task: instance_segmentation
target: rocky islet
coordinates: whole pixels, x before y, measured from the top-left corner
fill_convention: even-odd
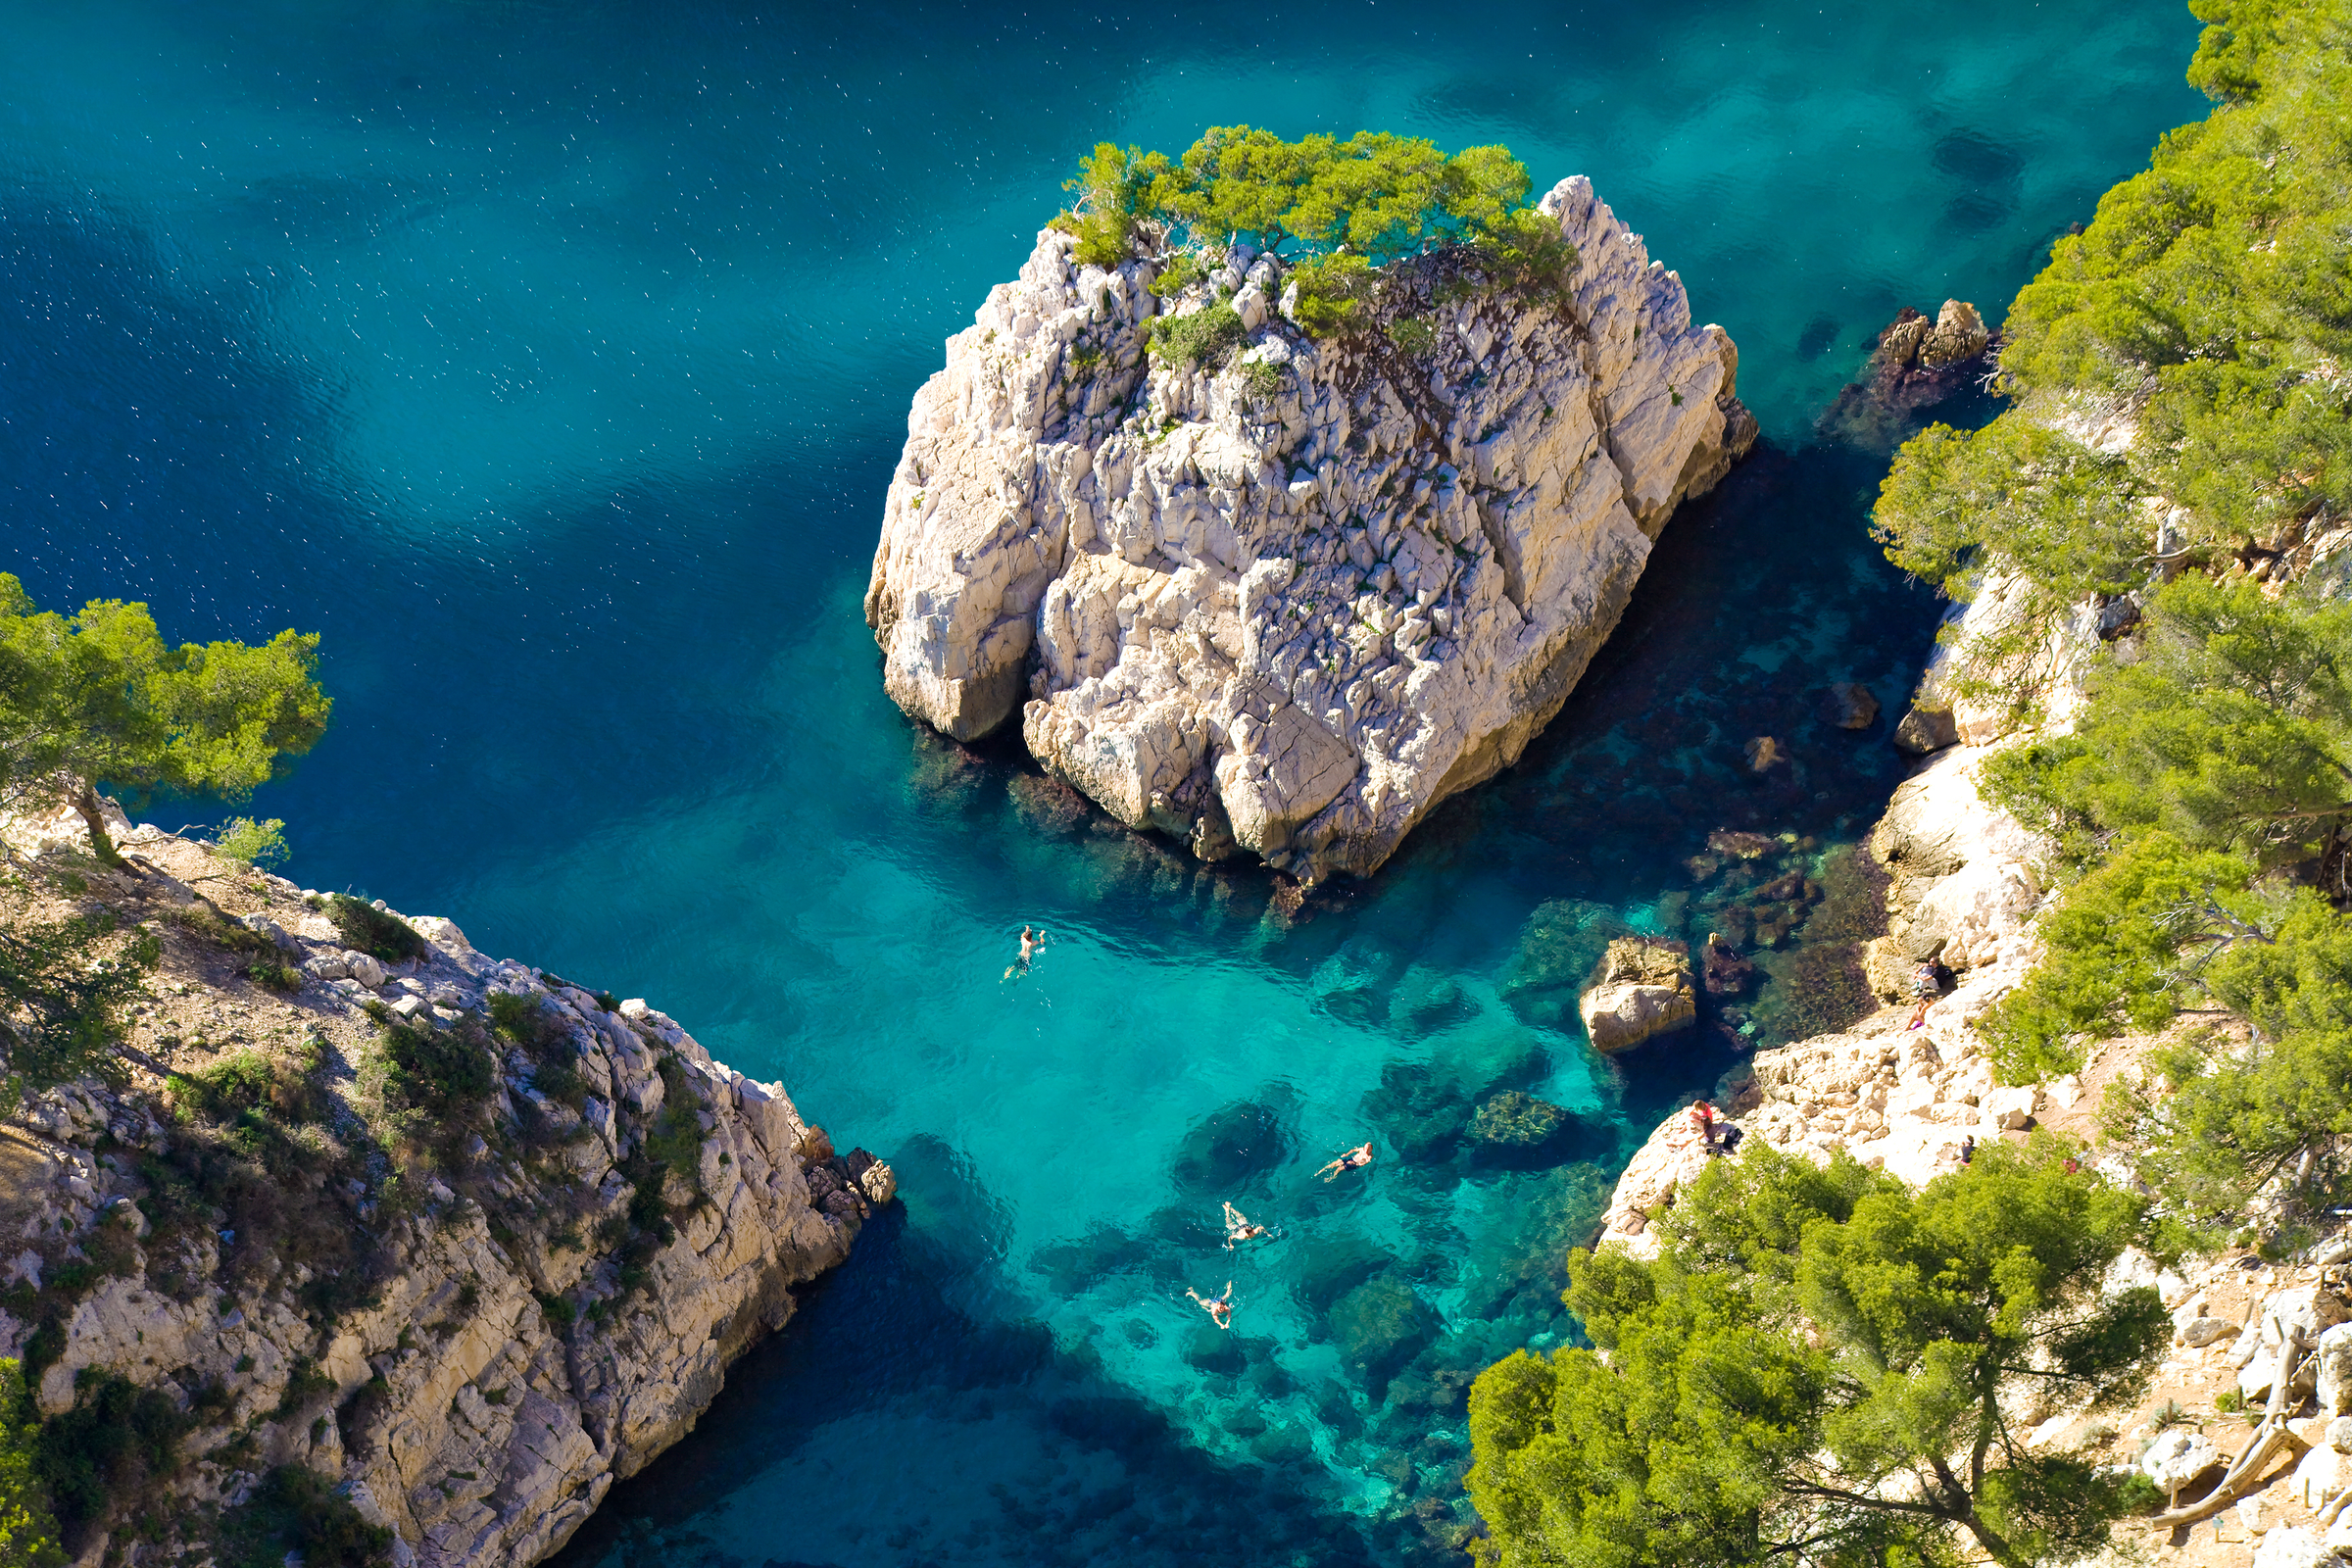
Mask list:
[[[1674,507],[1713,486],[1754,439],[1755,423],[1736,399],[1737,348],[1718,326],[1693,326],[1683,287],[1580,177],[1561,181],[1541,204],[1578,255],[1564,304],[1488,283],[1465,254],[1445,251],[1389,265],[1376,317],[1346,336],[1316,341],[1284,319],[1285,262],[1236,248],[1218,272],[1155,303],[1153,264],[1078,265],[1071,235],[1045,230],[1016,281],[998,287],[915,399],[865,598],[890,695],[911,714],[961,740],[1019,718],[1029,753],[1131,827],[1166,831],[1208,859],[1242,849],[1310,880],[1375,870],[1437,803],[1510,764],[1558,709],[1615,624]],[[1179,320],[1229,312],[1231,350],[1198,360],[1147,351],[1161,311]]]

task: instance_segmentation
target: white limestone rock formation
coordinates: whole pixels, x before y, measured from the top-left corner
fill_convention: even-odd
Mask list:
[[[1579,1012],[1590,1042],[1597,1050],[1608,1054],[1630,1049],[1655,1036],[1689,1027],[1696,1017],[1696,995],[1686,942],[1635,937],[1610,942],[1592,985],[1579,999]]]
[[[187,1414],[180,1467],[122,1504],[177,1533],[149,1550],[163,1561],[209,1551],[209,1519],[251,1500],[281,1466],[313,1471],[392,1535],[394,1568],[526,1568],[563,1546],[609,1491],[693,1429],[736,1356],[794,1313],[791,1289],[843,1260],[865,1216],[896,1192],[891,1170],[859,1150],[840,1158],[778,1086],[745,1079],[641,1000],[617,1007],[519,963],[481,955],[450,920],[411,919],[431,951],[391,963],[346,951],[336,926],[285,880],[247,869],[230,879],[198,844],[110,817],[137,872],[87,871],[89,894],[164,935],[159,970],[133,1010],[118,1082],[86,1077],[28,1096],[0,1128],[0,1355],[24,1356],[44,1416],[84,1401],[85,1372],[162,1392]],[[220,1131],[165,1081],[241,1059],[268,1063],[321,1098],[297,1132],[309,1153],[261,1200],[225,1184],[191,1200],[157,1174],[206,1169],[221,1184]],[[496,1063],[487,1100],[404,1131],[381,1099],[388,1018],[484,1052],[480,1018],[500,993],[530,999],[570,1073],[552,1080],[517,1048]],[[203,932],[199,887],[247,931],[271,930],[301,988],[285,994],[245,983]],[[83,832],[71,810],[48,822],[0,818],[0,838],[29,858]],[[344,1273],[364,1281],[327,1310],[318,1291]],[[105,1519],[82,1558],[105,1554]]]
[[[1577,176],[1544,199],[1581,258],[1563,303],[1484,287],[1459,255],[1396,264],[1362,331],[1317,343],[1269,307],[1287,296],[1282,264],[1237,251],[1226,270],[1166,303],[1173,315],[1232,308],[1238,350],[1221,369],[1149,358],[1152,266],[1077,267],[1068,235],[1045,231],[1016,281],[998,286],[914,401],[865,600],[892,697],[911,714],[961,740],[1019,717],[1032,755],[1128,824],[1171,832],[1210,858],[1239,846],[1305,878],[1375,869],[1437,802],[1508,766],[1560,706],[1617,621],[1661,529],[1679,502],[1713,486],[1753,440],[1756,425],[1735,396],[1737,349],[1719,326],[1692,326],[1685,290]]]

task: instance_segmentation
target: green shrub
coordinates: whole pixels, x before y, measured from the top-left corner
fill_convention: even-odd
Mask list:
[[[1102,142],[1082,161],[1079,174],[1064,184],[1079,197],[1075,207],[1058,214],[1050,226],[1077,236],[1074,258],[1081,264],[1112,269],[1132,258],[1136,225],[1142,204],[1153,178],[1168,168],[1163,155],[1146,154],[1134,147],[1123,149]]]
[[[12,1104],[27,1091],[35,1092],[90,1072],[119,1082],[123,1068],[115,1048],[121,1039],[120,1008],[144,991],[147,976],[160,956],[160,944],[143,932],[125,943],[114,941],[118,925],[111,912],[45,923],[33,922],[0,927],[0,1048],[5,1050],[10,1077],[0,1091]]]
[[[1291,280],[1297,288],[1292,318],[1310,337],[1327,340],[1353,325],[1360,303],[1369,298],[1377,281],[1368,261],[1360,255],[1341,254],[1304,260],[1293,270]]]
[[[322,1395],[334,1392],[337,1384],[308,1357],[298,1358],[290,1370],[289,1378],[274,1412],[276,1418],[282,1420],[297,1413],[308,1403]]]
[[[77,1376],[75,1406],[42,1424],[32,1465],[54,1504],[69,1548],[77,1548],[151,1482],[167,1479],[179,1468],[178,1443],[190,1425],[170,1396],[155,1389],[140,1389],[117,1375],[86,1368]]]
[[[1388,323],[1388,336],[1400,352],[1417,359],[1434,351],[1437,339],[1436,329],[1427,318],[1420,317],[1401,317]]]
[[[1260,400],[1270,400],[1279,393],[1282,383],[1282,372],[1278,367],[1264,361],[1251,361],[1244,369],[1244,383],[1250,396]]]
[[[28,1390],[18,1362],[0,1357],[0,1563],[12,1568],[63,1568],[66,1558],[58,1544],[59,1529],[39,1470],[39,1427],[30,1415]]]
[[[341,893],[330,895],[327,912],[347,948],[366,953],[387,963],[429,955],[429,944],[406,922],[361,899]]]
[[[1505,216],[1473,244],[1479,264],[1498,285],[1538,298],[1563,298],[1580,261],[1576,247],[1565,239],[1558,221],[1532,209],[1522,209]]]
[[[1151,292],[1160,300],[1172,299],[1206,275],[1207,269],[1198,256],[1190,250],[1179,249],[1160,265],[1149,286]]]
[[[236,817],[224,824],[216,843],[215,852],[220,858],[243,866],[269,868],[282,863],[289,858],[290,852],[283,835],[283,819],[270,819],[259,822],[247,817]]]
[[[382,1568],[391,1561],[392,1531],[369,1523],[328,1479],[303,1467],[287,1465],[274,1468],[251,1500],[221,1516],[219,1533],[220,1568],[273,1568],[290,1554],[298,1551],[305,1568]]]
[[[642,1148],[649,1156],[699,1190],[703,1136],[698,1115],[699,1101],[682,1066],[672,1057],[663,1056],[658,1069],[665,1087],[662,1107],[653,1128],[647,1132]]]
[[[1237,312],[1230,305],[1218,303],[1182,317],[1154,318],[1151,351],[1165,364],[1202,366],[1212,370],[1221,369],[1236,350],[1246,342],[1248,334]]]
[[[380,1046],[388,1065],[387,1092],[399,1105],[444,1116],[466,1112],[487,1100],[496,1087],[496,1070],[486,1032],[470,1018],[443,1032],[395,1023],[385,1029]]]
[[[537,999],[497,992],[488,999],[493,1032],[502,1040],[523,1051],[533,1063],[533,1082],[541,1094],[577,1111],[584,1107],[588,1093],[587,1080],[578,1067],[579,1052],[562,1015]]]
[[[270,958],[258,958],[248,963],[242,972],[247,979],[268,989],[284,994],[299,993],[305,985],[305,977],[301,970],[289,964]]]

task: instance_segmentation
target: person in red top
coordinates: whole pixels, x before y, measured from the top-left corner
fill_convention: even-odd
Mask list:
[[[1692,1118],[1703,1146],[1711,1150],[1716,1144],[1715,1126],[1718,1113],[1712,1103],[1703,1099],[1694,1102],[1691,1108]]]

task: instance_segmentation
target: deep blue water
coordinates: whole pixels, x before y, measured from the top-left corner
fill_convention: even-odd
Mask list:
[[[748,1358],[697,1436],[612,1497],[567,1563],[970,1564],[1436,1560],[1457,1514],[1462,1384],[1494,1355],[1573,1332],[1557,1304],[1559,1253],[1589,1229],[1627,1139],[1737,1057],[1723,1029],[1600,1064],[1560,1004],[1614,925],[1771,937],[1791,909],[1689,860],[1718,827],[1788,835],[1763,869],[1808,871],[1830,894],[1765,961],[1767,984],[1720,1021],[1766,1042],[1838,1020],[1863,887],[1845,854],[1899,773],[1885,736],[1937,614],[1877,557],[1862,522],[1883,456],[1813,438],[1813,421],[1895,308],[1961,294],[1995,314],[2058,233],[2202,103],[2179,81],[2195,24],[2169,4],[1460,6],[1401,3],[995,13],[944,6],[148,4],[0,11],[0,560],[46,605],[140,597],[179,639],[319,629],[338,716],[327,741],[254,806],[288,821],[297,879],[457,918],[479,944],[662,1005],[743,1070],[784,1078],[808,1114],[897,1162],[906,1195],[779,1339]],[[1069,810],[1002,744],[966,752],[924,739],[883,698],[858,605],[908,396],[990,284],[1017,266],[1076,154],[1101,136],[1170,147],[1227,122],[1510,143],[1544,183],[1582,171],[1736,337],[1767,447],[1669,529],[1623,630],[1520,768],[1442,810],[1372,884],[1335,888],[1288,919],[1250,871],[1211,871]],[[1579,1113],[1552,1147],[1515,1166],[1473,1155],[1462,1127],[1475,1104],[1525,1088]],[[1859,736],[1818,721],[1820,686],[1867,680],[1890,711]],[[1223,1198],[1281,1227],[1274,1245],[1231,1258],[1212,1238]],[[1370,1180],[1325,1188],[1312,1167],[1367,1134],[1381,1147]],[[1216,1336],[1182,1296],[1234,1278],[1236,1334]],[[998,979],[1022,920],[1054,938],[1026,984]],[[1762,733],[1795,759],[1759,778],[1739,748]]]

